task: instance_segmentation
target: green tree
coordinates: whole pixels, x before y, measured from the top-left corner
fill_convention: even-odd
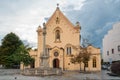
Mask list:
[[[88,52],[87,47],[90,45],[92,44],[90,44],[88,39],[83,39],[82,43],[81,52],[83,54],[82,57],[82,61],[84,64],[84,71],[86,71],[86,62],[88,65],[88,61],[90,60],[91,53]]]
[[[17,35],[14,34],[16,33],[12,33],[12,32],[8,34],[2,39],[2,45],[0,47],[0,55],[1,57],[0,58],[1,64],[5,66],[6,67],[12,67],[12,65],[17,65],[17,62],[13,62],[15,61],[13,60],[11,55],[15,54],[16,49],[18,49],[20,45],[24,44],[22,42]]]
[[[7,34],[2,40],[2,44],[1,47],[2,51],[5,55],[9,55],[14,54],[14,50],[15,52],[18,47],[19,49],[19,46],[23,44],[22,42],[16,34],[11,32],[12,33]]]
[[[30,49],[26,46],[24,46],[24,45],[17,35],[16,34],[11,32],[12,33],[7,34],[3,39],[2,41],[2,45],[0,47],[0,64],[1,64],[8,68],[12,68],[14,64],[15,65],[20,65],[20,62],[24,62],[25,66],[26,65],[30,64],[30,62],[32,59],[29,54],[29,50],[27,49]]]
[[[19,57],[14,59],[16,59],[20,62],[24,63],[25,66],[29,66],[27,65],[32,64],[30,63],[35,60],[32,58],[31,57],[29,54],[29,52],[31,48],[28,47],[28,45],[24,46],[25,45],[22,45],[16,50],[17,56],[16,54],[15,58],[16,56]],[[18,56],[17,55],[20,55]]]
[[[88,47],[84,48],[81,47],[80,51],[78,55],[73,55],[73,56],[70,61],[71,61],[71,63],[75,64],[79,64],[80,66],[80,72],[81,70],[81,65],[82,61],[84,65],[84,71],[86,71],[85,67],[86,68],[85,64],[88,63],[89,59],[90,61],[90,55],[92,54],[88,53],[87,48]]]
[[[78,55],[77,55],[72,58],[71,57],[71,62],[75,64],[76,63],[78,63],[80,66],[80,71],[81,69],[81,64],[83,61],[84,67],[84,71],[86,71],[85,67],[86,69],[86,65],[84,64],[88,63],[88,62],[90,59],[90,55],[91,55],[87,50],[87,46],[90,45],[87,39],[83,39],[82,44],[81,48],[80,46],[80,51]]]
[[[80,68],[80,72],[81,70],[81,66],[83,55],[80,51],[79,54],[75,56],[74,54],[73,56],[70,61],[71,61],[71,63],[75,64],[79,64]]]
[[[87,50],[87,48],[82,48],[82,55],[83,53],[82,58],[82,62],[84,63],[84,71],[86,71],[86,65],[85,64],[88,63],[89,59],[90,61],[91,52],[90,54]]]

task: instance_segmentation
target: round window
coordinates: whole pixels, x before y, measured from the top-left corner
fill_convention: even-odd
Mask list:
[[[56,52],[54,54],[55,57],[59,56],[59,54],[60,53]]]

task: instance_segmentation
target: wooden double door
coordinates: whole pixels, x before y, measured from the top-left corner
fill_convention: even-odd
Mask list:
[[[59,59],[54,59],[53,62],[53,68],[59,68]]]

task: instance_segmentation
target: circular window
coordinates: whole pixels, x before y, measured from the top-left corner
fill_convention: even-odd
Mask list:
[[[60,54],[57,52],[55,52],[54,55],[56,57]]]

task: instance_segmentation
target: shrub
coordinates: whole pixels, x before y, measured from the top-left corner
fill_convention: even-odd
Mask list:
[[[112,62],[111,69],[112,73],[114,73],[120,75],[120,62],[114,62],[113,64]]]

